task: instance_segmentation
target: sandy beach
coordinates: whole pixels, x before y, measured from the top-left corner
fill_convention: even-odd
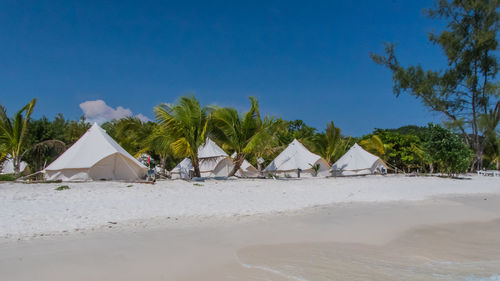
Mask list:
[[[46,185],[0,184],[0,229],[2,238],[0,245],[0,273],[8,280],[283,280],[500,280],[500,182],[498,178],[477,177],[467,180],[457,180],[429,177],[380,176],[355,178],[315,179],[281,181],[265,180],[207,181],[195,186],[193,182],[167,181],[152,185],[101,182],[70,184],[71,190],[53,191],[57,185]]]
[[[208,180],[204,182],[162,181],[155,185],[118,182],[67,183],[71,189],[59,191],[54,189],[63,184],[38,184],[4,183],[0,185],[0,238],[24,239],[36,236],[65,234],[71,232],[93,231],[100,228],[117,227],[147,228],[162,225],[180,224],[232,218],[240,218],[258,214],[263,215],[296,211],[310,207],[342,203],[363,202],[388,202],[406,200],[412,201],[427,199],[433,197],[460,194],[500,194],[500,182],[498,178],[480,177],[475,176],[466,180],[459,180],[431,177],[377,176],[349,178],[326,178],[294,180]]]

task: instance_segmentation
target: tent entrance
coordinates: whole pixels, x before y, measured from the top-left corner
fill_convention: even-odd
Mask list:
[[[115,153],[101,160],[94,165],[89,169],[89,177],[94,180],[121,180],[130,181],[139,179],[141,177],[141,173],[140,169],[134,166],[131,160],[118,153]]]

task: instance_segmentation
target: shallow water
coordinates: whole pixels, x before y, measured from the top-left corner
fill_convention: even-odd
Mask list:
[[[225,277],[232,276],[228,279],[264,280],[381,280],[427,280],[500,281],[500,220],[487,223],[468,223],[426,227],[413,230],[405,233],[398,238],[383,246],[339,243],[303,243],[272,245],[260,245],[244,248],[237,252],[239,265],[247,270],[240,270],[233,268]]]

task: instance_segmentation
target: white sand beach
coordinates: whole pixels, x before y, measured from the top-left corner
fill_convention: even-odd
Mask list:
[[[59,191],[54,189],[62,184],[38,184],[0,183],[0,237],[10,239],[28,238],[43,235],[64,234],[70,232],[92,231],[96,229],[120,226],[143,227],[157,227],[162,225],[179,224],[217,219],[240,218],[251,215],[289,212],[317,206],[340,203],[363,202],[383,202],[407,200],[422,200],[437,196],[473,194],[500,194],[500,179],[474,176],[466,180],[460,180],[432,177],[408,177],[398,176],[375,176],[348,178],[335,178],[288,180],[208,180],[204,182],[168,181],[161,181],[154,185],[117,182],[101,182],[69,183],[70,189]]]
[[[368,177],[292,180],[288,181],[258,180],[205,181],[201,186],[186,181],[166,181],[151,185],[102,182],[71,184],[69,190],[55,191],[56,184],[1,184],[0,228],[3,237],[0,241],[0,271],[4,280],[74,280],[78,281],[107,280],[314,280],[442,280],[487,281],[500,279],[500,178],[474,177],[466,181],[432,177],[376,176]]]

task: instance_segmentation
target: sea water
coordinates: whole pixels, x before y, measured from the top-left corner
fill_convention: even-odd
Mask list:
[[[458,262],[426,262],[422,263],[420,259],[413,260],[405,258],[399,260],[391,258],[366,255],[349,255],[342,251],[333,251],[332,245],[285,245],[289,248],[292,247],[301,252],[294,255],[289,250],[285,250],[286,254],[282,257],[279,249],[267,246],[267,250],[272,251],[272,255],[268,253],[267,257],[263,257],[253,252],[247,252],[242,256],[254,255],[248,261],[239,263],[244,267],[252,270],[244,275],[250,276],[257,271],[267,273],[254,280],[295,280],[299,281],[314,280],[372,280],[377,281],[406,280],[481,281],[500,281],[500,260],[490,261]],[[254,249],[250,251],[259,251],[259,249]]]
[[[240,266],[245,269],[239,277],[248,280],[295,280],[299,281],[312,280],[360,280],[389,281],[393,280],[488,281],[500,281],[500,220],[486,223],[468,223],[440,226],[430,226],[405,233],[398,238],[384,245],[374,245],[339,243],[296,243],[273,245],[256,245],[242,249],[237,253]]]

